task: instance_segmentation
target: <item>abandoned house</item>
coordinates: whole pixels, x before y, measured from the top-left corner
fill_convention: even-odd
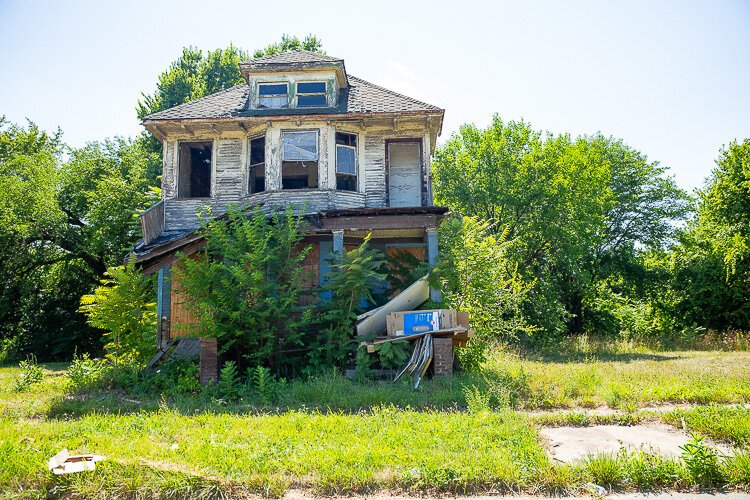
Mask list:
[[[221,215],[232,202],[250,207],[260,205],[267,208],[304,207],[308,222],[304,241],[312,247],[305,265],[320,280],[326,274],[332,254],[361,243],[366,234],[372,233],[372,245],[389,255],[403,251],[434,264],[437,258],[437,225],[448,209],[433,205],[430,170],[430,159],[442,127],[444,110],[386,89],[347,74],[343,59],[299,50],[260,58],[239,65],[246,83],[145,117],[142,124],[163,143],[162,200],[141,215],[143,238],[134,251],[138,265],[147,273],[158,272],[159,289],[158,304],[159,323],[158,342],[160,347],[181,334],[176,325],[189,322],[189,315],[175,294],[181,284],[170,278],[172,266],[178,266],[177,251],[189,255],[202,249],[199,212],[210,206],[213,217]]]

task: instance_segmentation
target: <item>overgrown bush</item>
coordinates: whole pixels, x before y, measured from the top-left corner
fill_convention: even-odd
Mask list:
[[[181,256],[180,264],[173,269],[173,277],[179,279],[183,287],[177,294],[196,319],[196,323],[175,325],[186,330],[190,335],[217,339],[220,353],[224,358],[234,360],[239,371],[248,367],[265,366],[278,374],[294,373],[299,370],[300,348],[312,322],[312,310],[302,305],[305,289],[306,273],[302,265],[309,248],[302,245],[302,219],[293,213],[291,208],[281,213],[266,214],[259,207],[250,212],[236,206],[229,206],[226,218],[206,222],[201,229],[206,242],[205,250],[194,256]]]
[[[508,342],[533,332],[533,327],[528,324],[522,313],[521,307],[530,288],[529,284],[523,282],[515,266],[507,254],[508,241],[494,236],[488,223],[469,217],[451,217],[442,222],[439,233],[441,253],[441,259],[435,275],[440,285],[446,306],[468,312],[472,326],[477,335],[475,340],[468,344],[468,348],[457,350],[457,354],[464,367],[476,367],[484,360],[487,343],[494,341]]]
[[[93,294],[82,296],[80,311],[85,314],[90,325],[103,331],[105,342],[106,357],[115,368],[132,366],[134,368],[142,368],[156,352],[154,337],[157,322],[156,313],[156,303],[152,301],[156,294],[154,277],[145,277],[135,266],[134,260],[130,259],[126,266],[108,268],[107,276]]]
[[[33,385],[42,381],[44,374],[42,367],[38,365],[35,355],[31,354],[24,360],[19,363],[20,373],[14,384],[14,390],[19,391],[24,391],[28,389]]]
[[[357,347],[352,344],[356,317],[363,309],[364,304],[374,303],[373,290],[383,283],[386,277],[381,271],[385,261],[383,253],[369,245],[370,234],[359,247],[345,252],[339,257],[334,256],[331,266],[331,272],[325,277],[318,323],[319,332],[317,338],[313,341],[309,359],[311,372],[325,371],[331,368],[343,368],[350,354]]]
[[[80,356],[76,352],[72,361],[67,370],[67,375],[71,383],[71,388],[76,392],[90,390],[99,386],[103,383],[108,371],[108,368],[105,361],[100,359],[91,359],[87,353]]]

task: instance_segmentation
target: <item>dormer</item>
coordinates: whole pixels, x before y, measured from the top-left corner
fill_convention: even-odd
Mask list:
[[[343,60],[338,58],[307,51],[297,51],[278,54],[255,59],[240,64],[240,70],[249,87],[248,110],[297,109],[323,109],[336,107],[342,90],[348,87],[348,79]]]

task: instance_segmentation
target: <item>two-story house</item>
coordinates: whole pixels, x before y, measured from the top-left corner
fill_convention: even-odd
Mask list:
[[[214,216],[219,216],[232,203],[271,209],[292,205],[305,210],[307,222],[305,243],[313,246],[305,264],[318,280],[326,273],[332,252],[342,252],[346,246],[359,244],[368,233],[372,233],[372,244],[390,255],[403,250],[434,264],[437,258],[437,224],[448,209],[433,206],[429,160],[442,126],[444,110],[378,86],[348,74],[342,59],[303,50],[259,58],[239,65],[246,83],[145,117],[142,124],[163,142],[162,201],[141,216],[144,240],[134,249],[138,265],[147,273],[159,272],[159,345],[180,334],[169,326],[190,320],[177,295],[180,283],[170,278],[171,267],[179,264],[176,253],[192,254],[202,248],[199,212],[209,206]]]

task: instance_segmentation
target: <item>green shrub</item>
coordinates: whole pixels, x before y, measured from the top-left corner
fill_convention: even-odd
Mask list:
[[[321,311],[318,320],[318,334],[311,343],[312,349],[309,355],[309,368],[307,372],[312,373],[343,368],[347,361],[350,353],[356,349],[356,345],[353,341],[356,317],[362,310],[363,303],[371,304],[375,302],[372,291],[385,280],[386,276],[381,271],[384,264],[383,253],[369,245],[370,236],[368,233],[363,243],[353,250],[347,251],[340,257],[332,259],[330,272],[325,278],[322,294],[325,298],[320,307]]]
[[[381,344],[376,346],[376,351],[380,365],[384,369],[392,369],[400,367],[410,358],[411,354],[410,350],[413,350],[415,344],[408,342],[400,341],[402,342],[390,342]]]
[[[285,379],[277,380],[270,371],[270,370],[264,367],[259,366],[253,369],[248,369],[247,374],[247,383],[252,389],[255,395],[259,398],[262,403],[268,405],[274,402],[277,398],[280,391],[282,390],[286,383]]]
[[[94,359],[90,359],[89,355],[85,353],[81,356],[75,353],[72,361],[67,370],[67,375],[70,381],[72,389],[76,392],[90,390],[95,388],[101,385],[107,373],[108,368],[104,360]]]
[[[38,364],[35,355],[31,354],[24,360],[19,363],[20,373],[14,384],[14,391],[24,391],[28,389],[33,385],[42,381],[44,374],[43,369]]]
[[[116,368],[122,365],[142,368],[157,351],[153,339],[156,328],[156,303],[151,300],[156,296],[154,277],[145,277],[135,267],[134,259],[130,259],[126,266],[110,267],[107,271],[107,276],[93,294],[81,297],[80,311],[86,315],[88,323],[92,326],[104,330],[105,346],[107,357]]]
[[[236,363],[233,361],[226,361],[220,371],[217,389],[220,398],[226,401],[233,401],[239,398],[242,388]]]
[[[181,266],[172,273],[182,281],[181,299],[197,320],[194,324],[177,325],[193,336],[216,338],[220,353],[237,362],[237,370],[264,365],[277,374],[297,373],[303,353],[299,353],[299,347],[309,330],[313,318],[310,309],[302,304],[307,276],[302,264],[310,248],[302,245],[301,219],[290,208],[282,213],[267,214],[259,207],[251,212],[232,204],[228,209],[226,218],[207,221],[201,229],[206,243],[204,251],[191,258],[181,255]]]
[[[725,479],[721,467],[718,451],[704,443],[705,436],[695,433],[691,437],[691,441],[680,447],[682,451],[681,457],[685,465],[690,478],[696,485],[704,487],[712,487],[723,483]]]
[[[521,308],[531,285],[522,281],[515,265],[507,254],[508,245],[503,236],[498,238],[493,235],[490,224],[471,217],[451,217],[442,222],[439,233],[441,253],[441,259],[434,275],[439,283],[445,303],[448,307],[468,312],[477,337],[466,349],[457,350],[457,355],[463,367],[471,369],[478,368],[486,357],[487,347],[486,342],[497,341],[507,342],[532,333],[533,329],[525,320]]]

